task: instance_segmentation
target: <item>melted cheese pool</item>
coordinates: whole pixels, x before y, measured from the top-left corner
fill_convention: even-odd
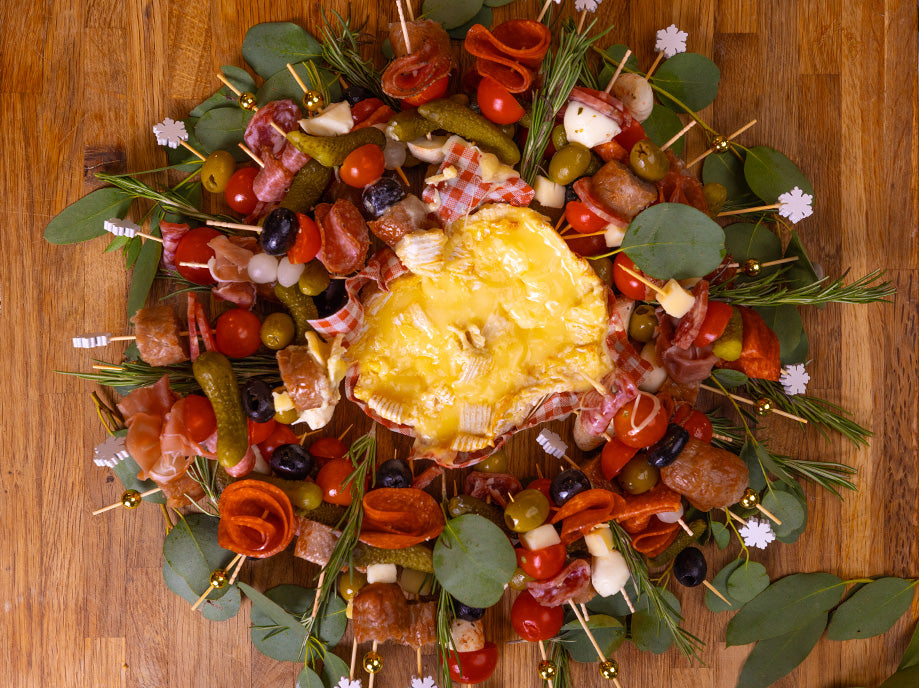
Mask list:
[[[494,439],[523,421],[543,396],[557,392],[586,390],[612,368],[604,346],[608,318],[606,288],[586,262],[574,255],[542,216],[527,208],[492,204],[445,230],[408,235],[396,250],[410,272],[393,281],[388,292],[376,291],[366,300],[364,322],[345,357],[359,368],[354,394],[381,417],[414,428],[416,454],[450,463],[457,452],[474,452],[494,444]]]

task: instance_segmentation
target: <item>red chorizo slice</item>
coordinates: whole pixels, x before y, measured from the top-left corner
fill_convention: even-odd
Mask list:
[[[436,500],[424,491],[414,488],[381,488],[367,493],[363,499],[364,513],[359,540],[374,547],[389,549],[402,549],[437,537],[442,531],[445,525],[443,513]]]
[[[638,552],[652,558],[658,556],[674,541],[680,529],[679,523],[670,524],[655,520],[650,522],[649,526],[642,532],[632,535],[633,548]]]
[[[320,230],[322,246],[317,256],[330,273],[337,275],[344,275],[354,272],[363,266],[370,243],[368,227],[360,212],[352,202],[346,199],[338,199],[331,207],[324,203],[316,207],[315,216]]]
[[[616,514],[616,520],[621,523],[627,532],[634,533],[644,530],[648,525],[652,516],[659,513],[678,511],[681,505],[681,495],[668,488],[665,484],[660,483],[651,490],[639,495],[627,495],[623,496],[625,504]]]
[[[494,78],[512,93],[520,93],[529,89],[535,76],[535,69],[543,59],[551,42],[551,31],[542,23],[531,20],[511,20],[501,24],[492,31],[479,24],[474,25],[467,34],[464,45],[468,52],[477,57],[476,68],[480,75]]]

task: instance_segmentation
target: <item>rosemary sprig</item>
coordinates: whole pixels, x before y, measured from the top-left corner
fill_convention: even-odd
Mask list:
[[[841,499],[841,495],[837,488],[842,488],[858,492],[858,488],[847,476],[856,475],[858,470],[841,463],[797,459],[787,456],[772,454],[773,460],[783,469],[789,473],[819,485]]]
[[[452,688],[452,682],[447,659],[455,650],[451,629],[452,622],[455,616],[452,596],[441,586],[439,590],[439,597],[437,606],[436,625],[437,642],[441,652],[441,658],[439,663],[440,673],[440,680],[439,685],[445,688]]]
[[[553,680],[555,688],[572,688],[572,680],[570,668],[570,657],[568,651],[562,647],[562,644],[558,642],[553,642],[550,658],[556,667],[556,676]]]
[[[180,288],[162,297],[162,300],[178,295],[191,292],[210,293],[212,287],[205,285],[201,285],[190,281],[183,277],[178,271],[172,270],[165,270],[161,268],[155,275],[155,279],[162,280],[168,280],[181,285]]]
[[[645,563],[632,547],[631,538],[616,521],[611,521],[610,525],[614,545],[624,557],[632,577],[632,582],[638,596],[646,596],[649,602],[648,611],[670,631],[676,646],[682,654],[690,660],[694,658],[701,659],[699,654],[704,646],[704,642],[681,627],[682,617],[660,593],[659,588],[652,582]]]
[[[712,424],[713,436],[711,444],[722,448],[737,452],[741,449],[744,441],[744,428],[734,424],[728,419],[714,413],[708,414],[708,417]]]
[[[188,469],[187,474],[191,479],[200,485],[207,499],[213,507],[215,512],[201,510],[212,516],[219,516],[218,505],[217,486],[216,484],[218,463],[197,455]],[[200,507],[194,500],[189,500],[194,504]]]
[[[784,270],[777,271],[761,279],[744,284],[730,282],[712,287],[710,295],[712,299],[750,307],[773,307],[783,305],[820,305],[830,303],[864,304],[878,302],[889,302],[889,297],[895,294],[896,290],[890,281],[885,281],[875,284],[881,278],[885,271],[879,268],[847,285],[842,278],[830,282],[828,277],[824,278],[804,287],[788,288],[779,278],[784,274]]]
[[[233,219],[220,215],[211,215],[200,210],[186,200],[182,195],[171,189],[157,189],[130,176],[109,175],[104,173],[95,173],[97,178],[127,192],[136,198],[143,198],[157,203],[166,208],[192,218],[204,221],[210,220],[225,221]]]
[[[609,27],[595,36],[589,36],[590,32],[596,22],[592,22],[580,35],[573,19],[568,19],[561,25],[558,49],[547,54],[541,70],[542,85],[534,95],[530,125],[522,154],[520,169],[522,178],[531,186],[534,182],[542,159],[548,144],[556,115],[565,104],[584,67],[587,50],[613,27]]]

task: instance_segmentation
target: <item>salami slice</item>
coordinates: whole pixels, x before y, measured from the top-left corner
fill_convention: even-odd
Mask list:
[[[437,537],[442,531],[445,525],[444,515],[436,500],[424,491],[416,488],[380,488],[367,493],[363,499],[364,513],[359,540],[371,546],[386,549],[402,549]]]
[[[591,573],[589,564],[584,559],[574,559],[558,574],[553,578],[542,581],[531,581],[527,583],[527,589],[536,601],[544,607],[556,607],[566,604],[570,600],[576,604],[585,603],[591,600],[595,594],[591,587]]]
[[[253,181],[253,190],[258,200],[267,203],[279,202],[284,198],[290,185],[296,170],[292,171],[283,164],[283,157],[276,157],[268,147],[263,147],[260,152],[263,165]]]
[[[580,493],[568,500],[552,518],[551,523],[562,522],[561,540],[567,545],[571,544],[591,530],[596,525],[607,522],[614,518],[624,503],[623,498],[619,495],[604,489],[595,488]]]
[[[508,495],[513,496],[523,489],[519,480],[511,474],[493,473],[474,471],[467,475],[464,486],[466,494],[479,499],[492,501],[504,508],[508,503]]]
[[[175,258],[176,250],[179,242],[184,235],[190,230],[190,226],[185,223],[173,223],[161,221],[159,225],[163,240],[163,252],[161,260],[163,266],[168,269],[176,269]]]
[[[464,45],[468,52],[477,57],[476,68],[479,74],[494,78],[512,93],[522,93],[529,89],[535,77],[535,71],[547,52],[551,41],[551,32],[544,24],[531,20],[510,20],[501,24],[491,31],[478,24],[474,25],[467,34]]]
[[[386,94],[395,98],[404,99],[419,95],[436,81],[448,75],[453,63],[449,53],[441,52],[435,42],[427,41],[413,53],[396,59],[382,73],[382,89]]]
[[[322,246],[317,256],[332,275],[346,275],[359,269],[364,265],[367,252],[370,244],[368,227],[357,207],[348,199],[339,199],[333,205],[323,204],[316,205],[315,218],[320,230]]]
[[[301,115],[300,109],[293,100],[285,99],[271,102],[260,108],[249,121],[244,135],[244,139],[248,147],[255,152],[267,147],[275,156],[280,155],[287,142],[286,138],[272,126],[272,122],[278,126],[286,132],[294,131],[298,128]]]
[[[628,128],[632,122],[632,118],[624,104],[615,97],[607,93],[580,86],[575,86],[570,93],[569,100],[583,104],[618,123],[622,129]]]
[[[673,338],[673,344],[683,349],[689,349],[699,332],[708,310],[708,299],[709,283],[702,279],[693,289],[692,293],[695,299],[690,311],[681,318]]]

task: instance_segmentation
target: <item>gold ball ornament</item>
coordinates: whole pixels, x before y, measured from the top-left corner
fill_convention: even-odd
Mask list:
[[[751,509],[756,507],[760,500],[757,492],[751,488],[748,488],[745,492],[740,501],[741,506],[746,509]]]
[[[255,95],[250,92],[244,92],[239,95],[238,102],[240,107],[245,110],[255,111],[257,108]]]
[[[726,137],[718,135],[714,138],[712,144],[712,150],[716,153],[724,153],[728,151],[730,143]]]
[[[362,660],[362,665],[365,671],[372,674],[378,673],[383,668],[383,659],[381,655],[372,651],[365,654]]]
[[[129,509],[134,509],[141,503],[142,499],[140,493],[133,489],[128,489],[122,494],[120,502],[123,507]]]
[[[756,403],[756,411],[758,415],[763,416],[767,415],[768,413],[772,411],[773,405],[771,400],[767,398],[760,398]]]
[[[321,93],[315,90],[308,90],[303,97],[303,107],[311,114],[316,114],[324,107],[324,100]]]
[[[619,666],[616,660],[610,659],[599,663],[599,670],[600,674],[604,679],[612,680],[618,677],[619,673]]]
[[[547,660],[542,660],[538,665],[538,669],[539,675],[543,680],[547,681],[554,678],[557,674],[557,668],[554,662]]]
[[[762,269],[762,265],[760,261],[752,258],[747,260],[743,263],[742,268],[743,272],[749,276],[755,276],[759,275]]]
[[[219,589],[226,587],[229,583],[229,573],[224,569],[215,569],[211,574],[209,578],[209,582],[212,587]]]

